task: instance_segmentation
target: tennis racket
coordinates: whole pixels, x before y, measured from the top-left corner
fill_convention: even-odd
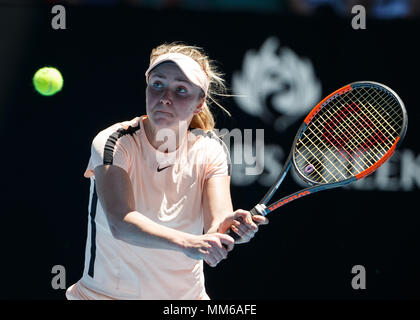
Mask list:
[[[376,82],[362,81],[349,84],[333,92],[317,104],[305,118],[296,135],[288,157],[276,181],[257,205],[250,210],[251,215],[266,215],[293,201],[316,192],[343,186],[366,177],[386,162],[400,145],[405,135],[407,128],[407,113],[400,97],[388,87]],[[272,203],[268,204],[292,166],[296,170],[298,177],[311,186],[284,197]],[[240,237],[230,228],[227,233],[235,239]]]

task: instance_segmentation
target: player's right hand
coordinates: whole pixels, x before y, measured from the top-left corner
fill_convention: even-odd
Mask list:
[[[203,259],[209,266],[214,267],[221,261],[227,258],[228,252],[232,250],[234,246],[234,239],[226,234],[218,233],[210,233],[197,236],[194,235],[188,238],[184,246],[184,253],[189,257],[194,259],[199,260]]]

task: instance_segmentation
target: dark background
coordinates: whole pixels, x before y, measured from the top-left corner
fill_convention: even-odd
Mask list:
[[[419,17],[401,17],[390,19],[368,16],[366,31],[351,29],[351,17],[340,14],[328,7],[308,15],[286,10],[286,5],[277,10],[231,10],[185,8],[180,5],[168,6],[133,5],[109,1],[63,3],[66,9],[66,30],[54,30],[51,26],[53,1],[41,3],[0,1],[0,123],[2,183],[1,238],[1,299],[64,299],[64,291],[51,288],[52,266],[65,266],[67,287],[82,276],[88,217],[89,180],[83,177],[90,153],[90,144],[96,133],[114,123],[145,114],[144,76],[151,49],[161,43],[177,40],[203,47],[211,58],[218,61],[229,85],[234,72],[241,69],[244,55],[250,49],[258,49],[269,36],[276,36],[284,46],[292,48],[297,55],[309,58],[322,85],[322,97],[351,81],[372,80],[385,83],[399,93],[405,103],[409,116],[409,129],[401,150],[410,150],[416,158],[416,179],[410,189],[398,187],[396,191],[345,189],[328,191],[291,203],[269,217],[270,221],[249,244],[237,246],[227,259],[215,268],[206,267],[206,283],[210,297],[218,299],[418,299],[420,295],[420,250],[418,204],[420,177],[419,144],[416,124],[420,114],[417,101],[420,47],[416,44],[420,25]],[[232,119],[218,112],[217,128],[265,128],[265,143],[280,144],[287,151],[300,121],[283,133],[279,133],[241,110],[231,97],[222,102],[232,113]],[[31,77],[37,69],[47,65],[56,66],[64,76],[64,89],[53,97],[44,97],[34,92]],[[255,183],[245,187],[231,185],[234,208],[251,209],[267,189]],[[366,290],[354,290],[351,286],[353,265],[363,265],[366,269]],[[280,190],[284,195],[298,188],[292,179]],[[400,173],[396,172],[393,177],[398,180]]]

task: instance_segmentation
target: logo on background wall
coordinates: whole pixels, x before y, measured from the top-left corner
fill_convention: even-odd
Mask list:
[[[258,117],[268,125],[272,126],[276,131],[283,131],[307,114],[310,109],[320,100],[322,93],[321,83],[315,76],[313,64],[308,58],[301,58],[291,49],[287,47],[280,47],[280,41],[275,37],[270,37],[264,42],[259,50],[249,50],[245,55],[243,62],[242,70],[233,74],[232,87],[236,104],[244,111],[252,116]]]

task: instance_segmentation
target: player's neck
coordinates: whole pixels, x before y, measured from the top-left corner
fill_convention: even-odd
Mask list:
[[[162,152],[168,153],[169,152],[173,152],[177,150],[180,144],[187,133],[188,125],[180,125],[174,128],[157,128],[153,127],[147,118],[143,123],[146,136],[152,146],[156,149]]]

